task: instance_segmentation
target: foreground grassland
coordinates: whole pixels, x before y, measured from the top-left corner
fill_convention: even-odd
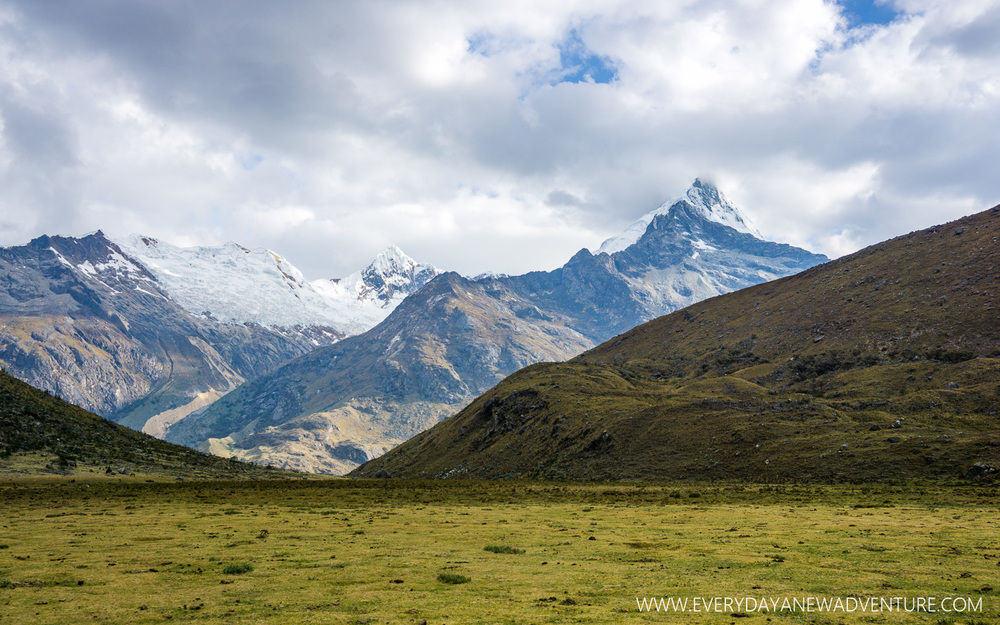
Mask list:
[[[734,623],[1000,623],[1000,513],[995,486],[926,484],[887,486],[606,485],[376,481],[159,482],[61,479],[0,482],[0,623],[161,623],[167,621],[243,623]],[[751,612],[746,620],[730,611],[715,613],[640,613],[636,597],[790,598],[964,597],[980,604],[981,613],[853,613]]]

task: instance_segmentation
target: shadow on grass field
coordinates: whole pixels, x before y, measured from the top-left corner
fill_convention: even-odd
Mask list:
[[[167,621],[254,623],[621,623],[670,622],[747,623],[991,623],[1000,620],[1000,518],[994,485],[926,483],[885,486],[783,486],[380,481],[144,482],[49,479],[0,482],[0,623],[161,623]],[[964,612],[817,612],[781,610],[781,601],[809,597],[860,600],[903,597],[911,608],[918,598],[960,597],[975,609]],[[748,604],[712,604],[721,611],[641,613],[636,598],[687,598],[689,611],[695,598],[777,600],[775,611],[747,610]]]

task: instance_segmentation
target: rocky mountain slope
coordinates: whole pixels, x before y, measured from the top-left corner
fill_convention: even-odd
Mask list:
[[[939,227],[905,235],[799,274],[704,301],[646,323],[567,362],[534,365],[512,375],[458,414],[356,470],[354,476],[508,478],[879,481],[941,476],[989,479],[1000,465],[1000,327],[994,320],[1000,305],[1000,206]]]
[[[827,259],[807,251],[758,239],[745,217],[713,187],[697,180],[683,198],[657,209],[637,222],[646,228],[635,238],[629,233],[616,239],[621,250],[593,254],[583,249],[556,271],[469,280],[452,273],[439,276],[406,300],[383,323],[368,332],[296,359],[272,374],[248,384],[170,430],[166,439],[215,452],[304,470],[343,473],[465,407],[470,400],[521,367],[541,361],[565,359],[653,317],[714,295],[797,272]]]
[[[546,314],[495,283],[487,286],[450,273],[439,276],[404,301],[385,321],[368,332],[316,350],[263,377],[250,382],[170,429],[166,439],[219,454],[301,470],[340,474],[381,453],[453,413],[483,389],[492,386],[510,372],[539,360],[540,355],[551,359],[572,357],[593,343],[568,325],[566,317]]]
[[[133,428],[161,436],[170,425],[243,383],[266,373],[290,359],[371,326],[390,312],[408,291],[416,289],[436,272],[431,268],[418,266],[393,248],[377,259],[367,270],[340,282],[305,283],[300,273],[284,259],[266,250],[249,250],[233,244],[220,248],[179,249],[146,237],[133,237],[122,247],[99,232],[82,238],[41,237],[24,246],[0,249],[0,365],[16,377]]]
[[[65,402],[8,375],[0,371],[0,476],[9,478],[36,475],[78,475],[95,474],[158,476],[227,479],[254,479],[283,477],[280,472],[268,468],[220,459],[180,446],[167,443],[117,424]]]

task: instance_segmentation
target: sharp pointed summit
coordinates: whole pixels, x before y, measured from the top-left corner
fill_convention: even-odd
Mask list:
[[[442,272],[434,266],[416,262],[395,245],[390,245],[382,252],[364,269],[340,280],[320,281],[315,284],[329,291],[338,290],[348,293],[363,305],[369,308],[378,318],[370,327],[383,319],[408,295],[416,291],[432,278]]]
[[[667,215],[682,208],[688,208],[705,220],[727,226],[739,232],[748,234],[758,239],[763,238],[746,215],[735,205],[715,186],[697,178],[684,195],[669,201],[639,218],[619,234],[604,241],[596,253],[612,254],[625,250],[639,240],[656,217],[662,215]]]
[[[384,251],[377,255],[367,269],[377,268],[383,272],[398,268],[410,269],[418,264],[413,259],[403,252],[403,250],[394,244],[390,244]]]
[[[14,317],[0,334],[0,363],[21,377],[105,412],[124,425],[209,451],[297,469],[343,473],[452,413],[514,371],[536,362],[567,359],[644,321],[716,295],[800,271],[827,259],[790,246],[762,240],[747,218],[713,186],[698,179],[683,196],[647,214],[595,256],[584,248],[558,269],[515,276],[491,275],[472,280],[417,262],[391,244],[363,269],[343,278],[309,281],[287,260],[273,251],[230,243],[221,246],[182,248],[139,235],[114,242],[97,233],[81,239],[42,236],[23,248],[0,249],[0,271],[8,276],[6,288],[0,288],[0,312]]]
[[[374,288],[378,288],[382,286],[393,287],[404,287],[413,280],[414,275],[425,269],[433,269],[428,265],[421,265],[404,253],[400,248],[393,244],[389,246],[374,259],[362,273],[367,283]],[[438,273],[434,270],[434,274]]]
[[[708,220],[717,223],[728,226],[736,230],[753,236],[759,239],[764,238],[749,219],[738,207],[728,200],[718,188],[697,178],[685,194],[685,198]]]

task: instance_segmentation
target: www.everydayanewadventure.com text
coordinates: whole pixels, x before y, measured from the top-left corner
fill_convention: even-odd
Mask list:
[[[855,613],[905,612],[917,612],[982,613],[983,598],[957,597],[937,597],[823,597],[807,596],[796,597],[635,597],[639,612],[725,613],[802,612],[807,613],[830,612]]]

